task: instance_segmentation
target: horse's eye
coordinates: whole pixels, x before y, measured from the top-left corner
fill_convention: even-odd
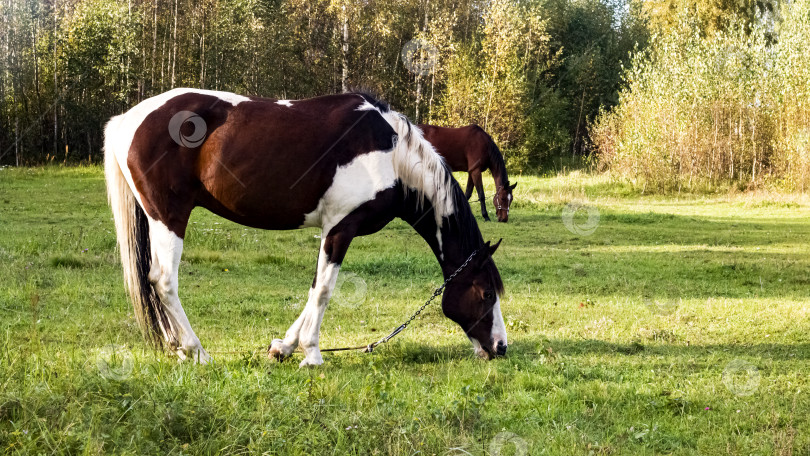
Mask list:
[[[494,294],[494,292],[490,290],[488,290],[484,292],[484,296],[485,300],[489,301],[493,301],[495,297]]]

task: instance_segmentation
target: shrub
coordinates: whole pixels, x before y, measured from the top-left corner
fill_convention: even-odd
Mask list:
[[[745,188],[769,180],[804,189],[809,172],[807,99],[809,75],[807,35],[810,19],[807,12],[808,0],[798,0],[786,8],[784,21],[777,27],[777,42],[770,45],[771,31],[760,24],[748,24],[732,19],[728,28],[708,37],[702,37],[700,23],[684,14],[670,34],[653,38],[653,46],[635,56],[632,68],[625,72],[625,88],[621,91],[619,104],[609,112],[601,112],[590,130],[599,154],[599,165],[644,186],[662,190],[732,181]]]

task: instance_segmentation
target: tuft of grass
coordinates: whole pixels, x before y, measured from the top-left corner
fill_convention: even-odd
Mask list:
[[[76,255],[66,254],[64,255],[55,255],[50,258],[49,263],[52,267],[75,268],[82,268],[87,266],[87,263],[83,259]]]

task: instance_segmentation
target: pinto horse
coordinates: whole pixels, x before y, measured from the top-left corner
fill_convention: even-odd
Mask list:
[[[470,125],[463,127],[455,128],[443,127],[424,124],[419,125],[425,137],[444,158],[446,162],[453,171],[462,171],[468,173],[468,181],[466,191],[466,197],[469,201],[474,186],[477,191],[484,221],[489,221],[482,181],[482,171],[491,170],[496,187],[496,193],[493,198],[493,202],[499,222],[507,222],[510,208],[513,197],[512,192],[517,183],[510,185],[502,154],[490,135],[477,125]]]
[[[347,250],[353,237],[376,233],[396,217],[405,220],[422,236],[435,255],[446,280],[468,259],[472,260],[447,284],[442,301],[443,313],[462,327],[479,357],[488,358],[506,354],[507,338],[500,307],[503,283],[491,256],[498,246],[485,243],[463,194],[444,162],[407,118],[366,94],[341,94],[303,100],[277,100],[195,89],[176,89],[143,101],[121,116],[112,117],[105,129],[105,174],[127,289],[145,337],[159,347],[167,347],[181,358],[205,363],[210,359],[190,325],[178,296],[178,272],[186,229],[193,208],[199,206],[232,221],[255,228],[278,230],[317,227],[323,229],[316,271],[305,308],[283,337],[272,342],[269,353],[283,360],[300,345],[305,356],[300,366],[323,364],[318,344],[320,325]]]

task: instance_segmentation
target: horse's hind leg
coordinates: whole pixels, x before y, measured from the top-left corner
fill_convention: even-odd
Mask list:
[[[468,172],[468,179],[465,194],[467,200],[469,200],[470,199],[474,188],[474,184],[472,174],[472,172]]]
[[[150,239],[152,254],[152,262],[149,279],[156,291],[170,319],[175,338],[180,342],[180,347],[173,347],[180,358],[184,360],[190,358],[196,362],[207,363],[210,359],[193,330],[183,309],[178,294],[178,272],[183,246],[183,240],[174,233],[163,223],[150,219],[149,223]]]

